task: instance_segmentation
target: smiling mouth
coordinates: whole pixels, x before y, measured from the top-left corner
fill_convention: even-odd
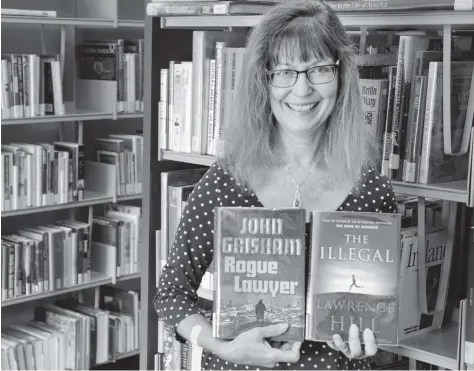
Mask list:
[[[305,104],[304,105],[298,104],[292,104],[286,103],[287,106],[292,110],[296,112],[302,113],[303,112],[308,112],[314,109],[317,105],[317,103]]]

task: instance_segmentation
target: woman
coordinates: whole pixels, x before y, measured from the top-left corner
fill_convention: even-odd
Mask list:
[[[210,324],[199,312],[196,293],[202,277],[213,258],[213,210],[214,206],[302,207],[308,210],[337,210],[397,212],[391,183],[373,169],[378,151],[374,140],[365,129],[358,83],[358,74],[351,42],[334,12],[325,4],[314,1],[282,3],[268,12],[251,32],[235,102],[236,112],[224,129],[224,151],[195,188],[184,211],[167,264],[163,270],[155,305],[159,316],[175,329],[178,335],[197,344],[206,350],[202,364],[203,369],[247,369],[251,368],[306,369],[322,369],[368,368],[368,358],[376,353],[377,349],[373,333],[367,329],[363,330],[364,347],[361,343],[357,326],[351,326],[348,345],[337,334],[330,343],[308,342],[289,344],[270,344],[264,339],[286,332],[286,324],[251,329],[230,342],[213,338]]]

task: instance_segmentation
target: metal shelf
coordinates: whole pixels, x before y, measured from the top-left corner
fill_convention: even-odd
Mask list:
[[[425,362],[452,370],[458,369],[457,360],[458,348],[458,339],[459,323],[452,323],[452,324],[435,331],[426,334],[413,337],[413,338],[402,341],[399,346],[380,346],[381,349],[410,358],[416,359]]]
[[[3,218],[36,213],[48,212],[58,210],[69,209],[79,207],[88,206],[105,203],[113,201],[113,197],[96,192],[90,191],[84,191],[84,199],[80,201],[71,202],[69,203],[59,204],[21,209],[9,211],[2,211],[1,216]]]
[[[1,302],[1,306],[5,307],[19,304],[38,300],[50,297],[57,296],[64,294],[83,290],[93,288],[112,283],[112,278],[108,276],[103,273],[95,272],[91,272],[91,280],[86,283],[78,284],[74,286],[62,288],[58,290],[47,291],[13,298],[4,300]],[[141,277],[141,273],[134,273],[127,275],[117,277],[117,282],[131,280],[136,279]]]
[[[429,198],[435,198],[450,201],[467,203],[468,199],[467,188],[467,180],[435,184],[430,185],[414,183],[409,183],[397,181],[392,181],[392,184],[396,193]],[[214,156],[191,153],[178,152],[163,150],[162,155],[163,160],[169,160],[196,164],[210,166],[216,161]]]
[[[443,25],[453,25],[454,28],[473,28],[474,11],[421,11],[417,12],[363,12],[339,13],[338,15],[344,27],[382,27],[386,28],[406,26],[410,26],[436,28],[442,28]],[[196,29],[203,28],[207,29],[211,28],[224,29],[231,27],[254,27],[262,17],[253,15],[251,16],[180,16],[166,17],[162,18],[162,28]]]
[[[142,193],[135,193],[137,194],[133,194],[121,195],[117,196],[117,201],[121,201],[134,200],[141,199],[142,197]]]
[[[9,125],[17,125],[34,124],[58,122],[90,121],[95,120],[110,120],[114,119],[114,114],[109,112],[89,112],[85,110],[76,109],[74,110],[70,110],[66,115],[51,115],[43,116],[27,117],[8,119],[3,119],[1,123],[2,126]],[[116,119],[143,118],[143,112],[137,112],[135,113],[127,113],[117,114]]]
[[[52,25],[65,26],[92,27],[110,28],[125,27],[133,27],[144,28],[144,21],[125,20],[103,19],[76,18],[60,17],[47,17],[25,16],[3,15],[1,17],[2,23],[27,24]]]
[[[395,192],[408,195],[440,199],[448,201],[467,203],[468,201],[467,184],[467,180],[458,181],[435,184],[427,184],[409,183],[397,181],[391,181]]]
[[[176,151],[162,150],[162,156],[163,160],[168,160],[182,162],[190,163],[200,165],[204,165],[209,166],[213,164],[216,160],[215,156],[205,155],[195,153],[175,152]]]
[[[96,367],[101,367],[101,366],[116,362],[117,361],[130,357],[135,356],[140,354],[140,350],[138,349],[131,351],[130,352],[120,353],[116,355],[115,361],[113,360],[109,360],[105,362],[98,364],[95,365],[90,368],[94,369]]]

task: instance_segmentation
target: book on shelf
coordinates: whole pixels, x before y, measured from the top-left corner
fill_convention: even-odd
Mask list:
[[[166,1],[148,3],[146,9],[146,14],[149,16],[184,16],[207,15],[255,15],[264,13],[277,3],[276,1],[241,0],[223,1],[214,1],[202,1],[198,2],[194,1],[180,1],[173,3]]]
[[[29,9],[25,9],[3,8],[2,6],[1,10],[1,14],[3,15],[18,16],[24,16],[29,17],[27,16],[40,17],[57,17],[57,11],[55,10],[43,10]]]
[[[335,333],[340,334],[344,341],[348,340],[349,328],[351,324],[356,324],[362,332],[366,327],[372,330],[378,344],[397,345],[399,340],[398,328],[399,318],[399,274],[400,258],[399,253],[401,216],[397,214],[390,214],[359,212],[320,212],[312,211],[311,216],[311,244],[309,258],[310,262],[306,304],[306,323],[305,338],[314,341],[329,341]]]
[[[418,227],[410,227],[402,229],[401,239],[400,300],[400,320],[399,331],[401,340],[433,331],[442,327],[443,320],[446,307],[446,301],[450,272],[453,245],[448,240],[450,234],[443,226],[435,226],[426,228],[425,235],[425,246],[423,250],[419,248]],[[420,266],[419,259],[425,259],[426,272],[426,282],[419,283],[420,276],[419,272]],[[420,298],[423,294],[426,298],[428,311],[424,311],[420,304]],[[425,255],[420,254],[420,251],[425,251]]]
[[[59,55],[10,54],[2,54],[1,62],[2,78],[2,119],[7,119],[42,116],[49,115],[65,115],[65,110],[63,96],[62,79],[62,75]]]
[[[170,61],[168,68],[161,70],[160,78],[159,127],[160,149],[167,149],[175,151],[200,153],[216,155],[220,135],[223,131],[224,126],[231,118],[232,112],[231,108],[243,61],[245,38],[245,33],[241,32],[203,31],[193,31],[193,55],[192,62],[182,61]]]
[[[443,98],[442,94],[443,62],[430,62],[429,65],[425,113],[422,144],[420,159],[419,182],[427,184],[467,179],[469,154],[465,153],[460,155],[445,155],[444,135],[446,129],[443,120]],[[451,128],[452,150],[459,151],[465,139],[465,125],[472,126],[472,119],[466,118],[466,109],[470,100],[474,100],[474,97],[469,97],[469,92],[471,88],[471,80],[473,75],[474,61],[469,62],[451,62]]]
[[[233,339],[241,333],[250,329],[284,322],[290,324],[288,329],[284,334],[271,338],[280,341],[304,341],[305,284],[306,256],[304,247],[305,241],[305,210],[295,208],[283,209],[215,207],[214,286],[213,333],[214,337],[224,339]]]
[[[90,41],[85,41],[76,45],[76,66],[77,74],[76,91],[78,107],[119,113],[142,112],[143,108],[144,49],[144,39],[135,40],[117,39],[118,40]]]
[[[161,173],[161,208],[162,212],[161,221],[161,234],[160,248],[158,251],[160,265],[159,272],[166,262],[168,257],[168,253],[172,246],[182,211],[190,193],[189,189],[185,191],[186,188],[195,186],[205,173],[208,168],[201,168],[186,170],[179,170]],[[177,207],[171,207],[174,203]]]
[[[116,168],[116,183],[118,195],[136,194],[142,192],[143,145],[143,138],[141,135],[119,134],[109,134],[109,137],[99,138],[94,138],[94,142],[96,153],[96,158],[97,162],[114,165]]]
[[[38,144],[18,143],[2,144],[2,160],[0,164],[0,170],[3,178],[1,200],[2,211],[7,211],[58,204],[83,200],[85,184],[84,173],[84,153],[82,144],[67,142],[54,142],[53,144],[43,143]]]
[[[8,324],[2,328],[1,340],[2,348],[2,369],[6,370],[29,369],[87,369],[116,359],[118,354],[123,354],[138,349],[138,345],[135,341],[137,334],[136,322],[137,323],[140,304],[139,293],[132,291],[126,292],[133,307],[131,311],[118,307],[111,308],[111,303],[115,301],[121,301],[122,290],[118,289],[107,296],[100,296],[100,301],[106,297],[111,300],[106,304],[102,303],[98,308],[81,303],[71,298],[62,298],[50,304],[39,305],[33,308],[33,319],[25,323]]]
[[[414,11],[440,11],[444,10],[451,11],[466,11],[473,10],[474,6],[471,0],[419,0],[415,2],[408,0],[372,0],[368,1],[364,0],[328,0],[327,3],[337,12],[379,12],[395,11],[399,12]]]
[[[472,368],[474,368],[474,269],[471,268],[474,266],[474,226],[469,229],[470,235],[468,249],[468,262],[467,266],[468,268],[466,304],[465,311],[466,309],[466,319],[465,330],[464,347],[465,363]]]

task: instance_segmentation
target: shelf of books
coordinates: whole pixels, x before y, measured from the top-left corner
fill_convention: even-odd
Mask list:
[[[117,28],[121,27],[132,28],[144,28],[144,21],[126,20],[103,19],[81,18],[55,17],[39,16],[8,15],[2,13],[1,19],[1,23],[25,24],[53,25],[62,26],[91,27],[110,28]]]
[[[51,297],[92,288],[98,287],[109,284],[112,284],[113,280],[112,277],[100,272],[91,272],[91,277],[90,281],[72,286],[63,288],[58,290],[47,291],[26,295],[4,300],[3,299],[0,306],[4,307],[10,306]],[[116,281],[121,282],[141,278],[140,272],[126,275],[117,277]]]
[[[344,27],[382,27],[394,27],[406,25],[417,25],[417,27],[428,27],[439,28],[443,25],[452,25],[457,28],[472,27],[474,16],[474,11],[439,11],[435,12],[417,12],[412,14],[408,13],[363,12],[347,14],[342,13],[338,15]],[[253,27],[258,23],[260,16],[251,15],[253,16],[175,16],[162,18],[162,28],[197,29],[213,29],[211,28],[223,29],[231,27]]]

